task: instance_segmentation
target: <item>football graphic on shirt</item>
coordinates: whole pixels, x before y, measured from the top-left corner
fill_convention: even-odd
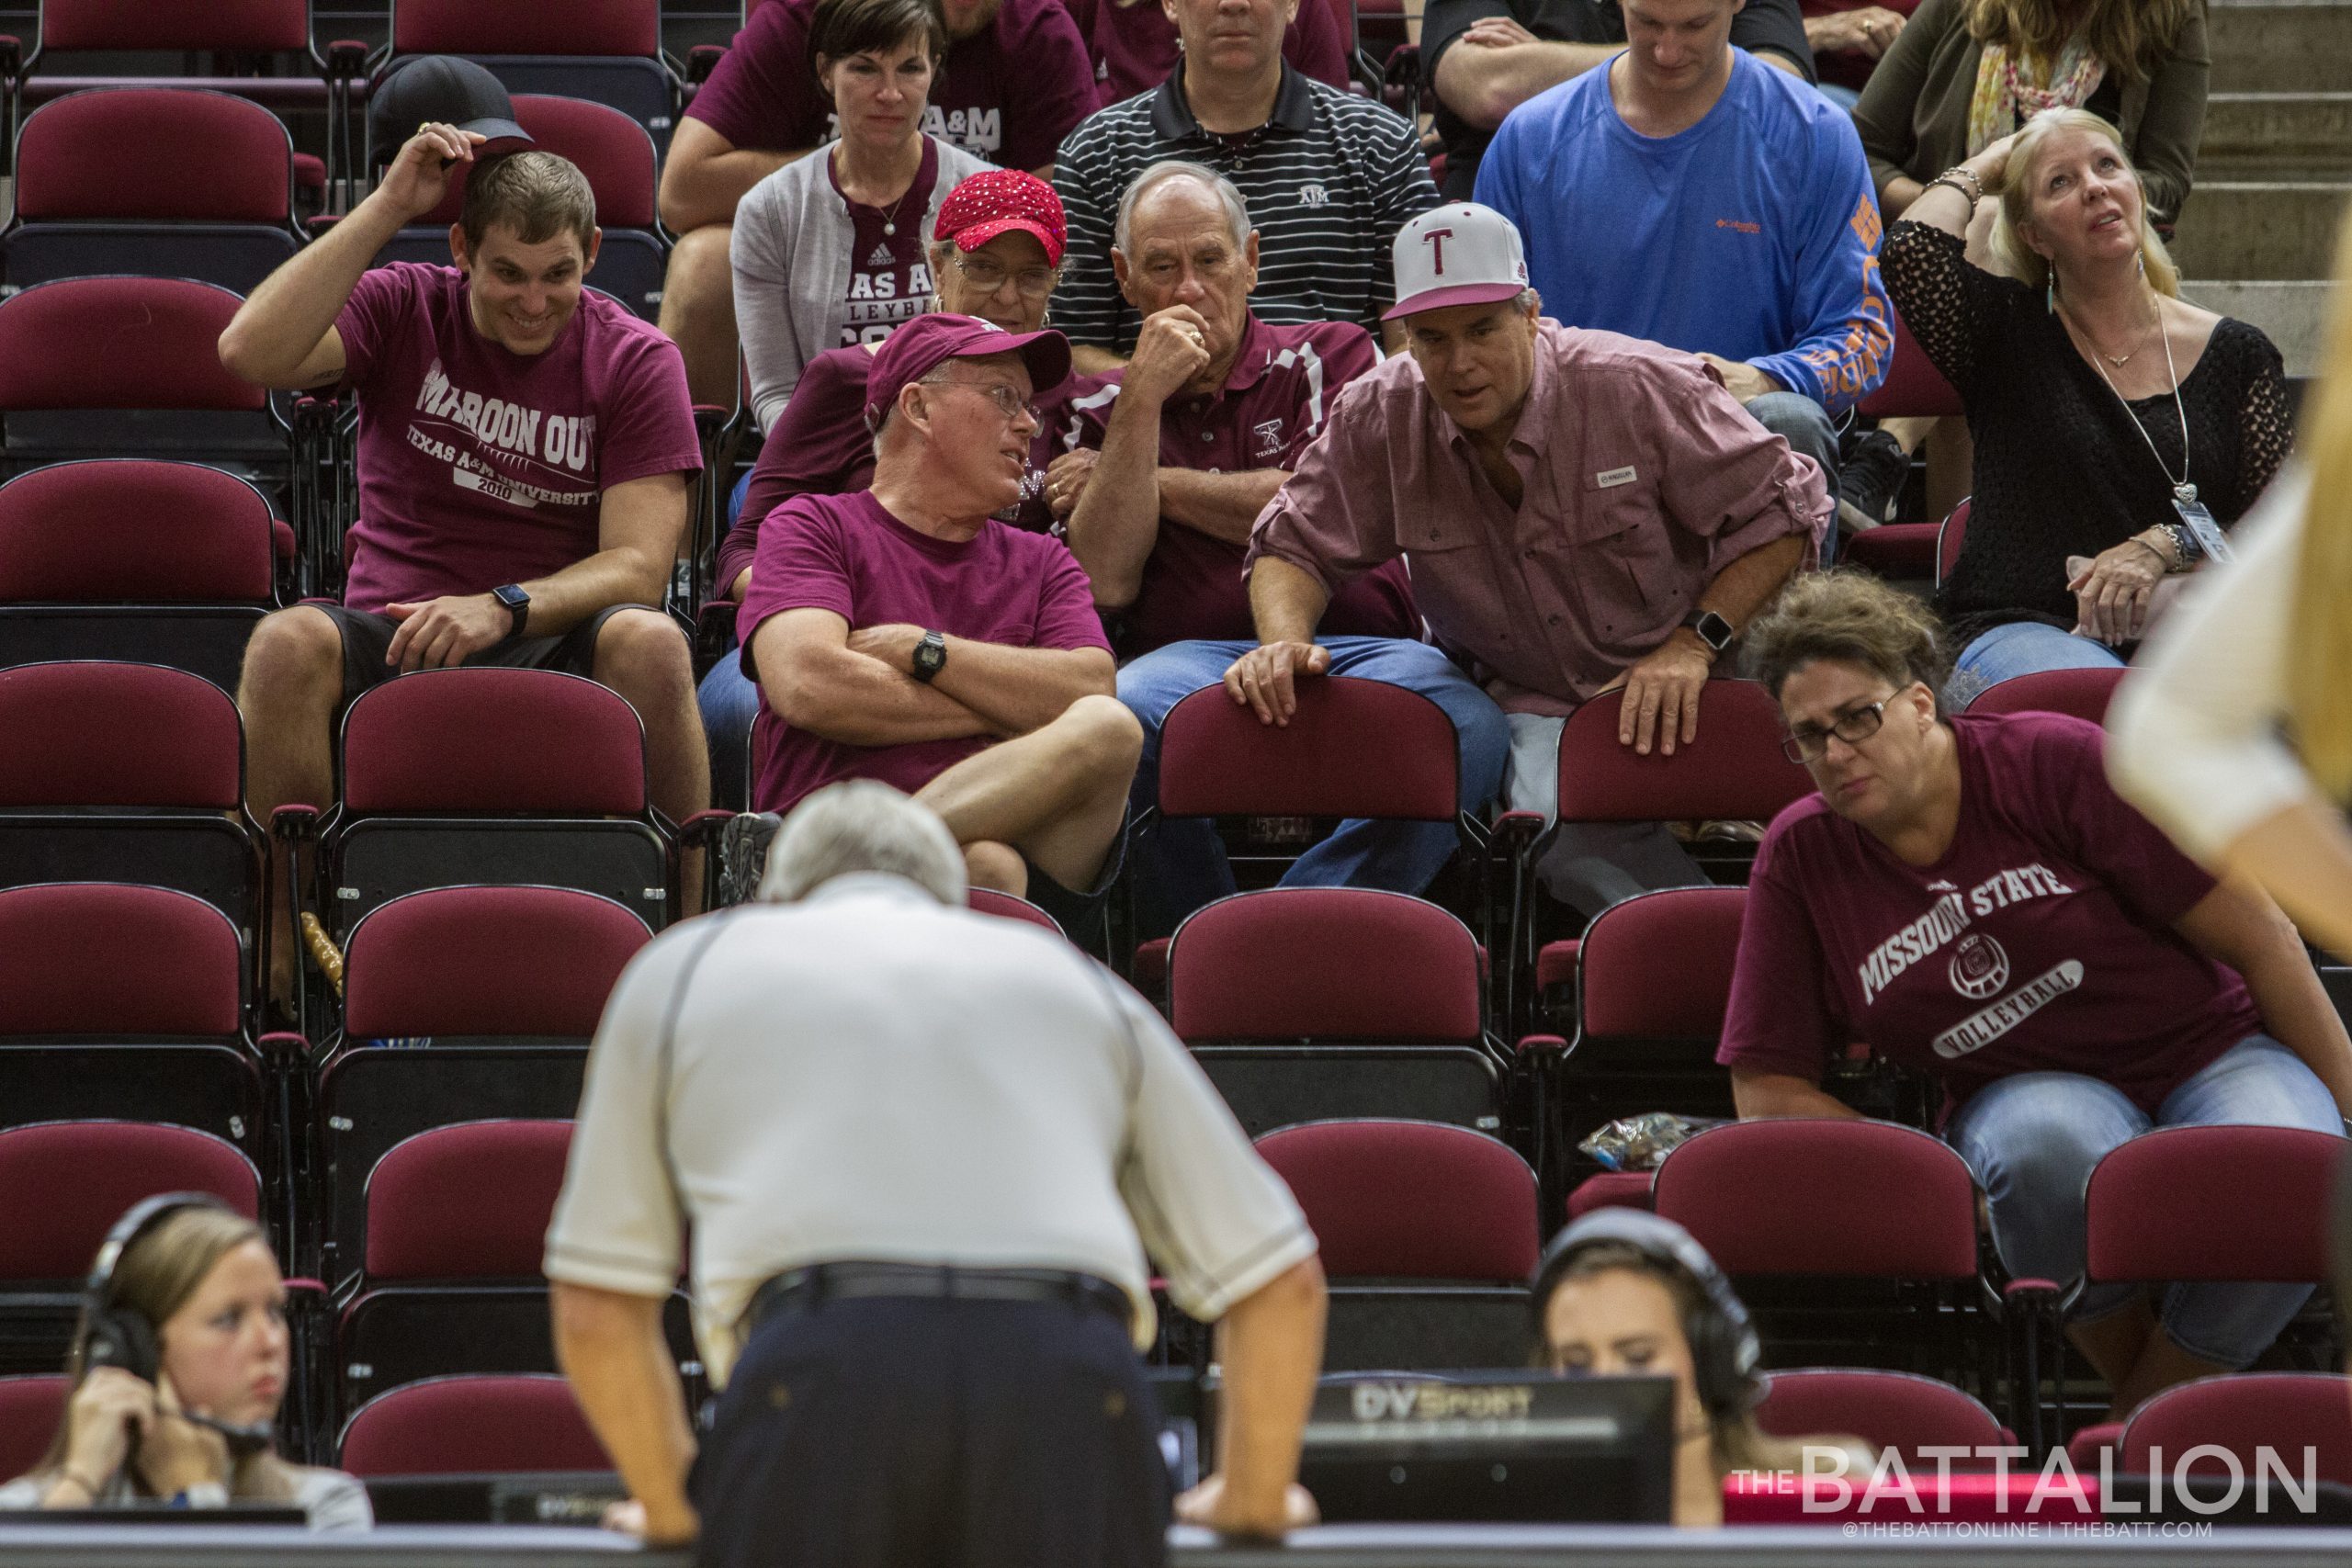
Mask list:
[[[1987,934],[1973,933],[1959,943],[1949,964],[1949,976],[1954,989],[1968,999],[1982,1000],[1996,996],[2004,987],[2010,974],[2009,959],[1998,942]]]

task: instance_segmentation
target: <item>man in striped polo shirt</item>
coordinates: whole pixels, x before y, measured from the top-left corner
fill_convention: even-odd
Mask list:
[[[1110,265],[1114,214],[1126,186],[1148,165],[1172,159],[1195,161],[1217,171],[1238,186],[1261,235],[1260,277],[1250,303],[1262,321],[1280,325],[1351,321],[1375,333],[1394,293],[1383,258],[1398,228],[1439,201],[1412,124],[1372,99],[1354,96],[1297,73],[1282,58],[1283,30],[1303,0],[1169,0],[1184,51],[1171,76],[1157,89],[1104,108],[1078,126],[1061,142],[1054,176],[1069,221],[1069,250],[1053,317],[1073,344],[1080,370],[1098,373],[1124,361],[1136,343],[1142,314],[1120,296]]]

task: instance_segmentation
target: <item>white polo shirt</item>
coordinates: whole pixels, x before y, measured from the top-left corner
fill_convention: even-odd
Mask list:
[[[903,878],[865,874],[834,879],[796,906],[750,906],[678,926],[648,946],[621,976],[594,1041],[563,1190],[548,1235],[545,1271],[553,1280],[646,1297],[673,1290],[687,1235],[697,1338],[711,1378],[723,1382],[738,1353],[737,1322],[758,1286],[779,1272],[812,1263],[854,1259],[1084,1270],[1126,1290],[1139,1348],[1154,1333],[1147,1252],[1185,1312],[1209,1321],[1316,1251],[1316,1241],[1285,1186],[1262,1161],[1186,1050],[1146,1003],[1068,944],[1036,927],[944,906]]]

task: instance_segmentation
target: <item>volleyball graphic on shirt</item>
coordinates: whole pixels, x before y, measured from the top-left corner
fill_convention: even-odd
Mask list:
[[[1949,978],[1955,991],[1971,1000],[1984,1000],[2001,993],[2010,976],[2010,963],[2005,951],[1995,938],[1978,931],[1968,936],[1958,944],[1948,964]]]

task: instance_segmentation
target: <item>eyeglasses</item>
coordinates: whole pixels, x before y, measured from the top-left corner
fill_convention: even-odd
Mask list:
[[[986,383],[944,378],[926,380],[923,385],[972,390],[989,398],[996,406],[1002,418],[1010,424],[1025,415],[1035,423],[1042,423],[1041,412],[1012,386],[1001,383]]]
[[[1841,713],[1829,727],[1799,726],[1792,729],[1783,739],[1782,750],[1791,761],[1803,764],[1817,761],[1826,755],[1828,739],[1833,736],[1849,745],[1859,745],[1878,733],[1883,724],[1884,708],[1892,696]]]
[[[993,293],[1001,289],[1009,276],[1014,281],[1021,295],[1033,299],[1046,298],[1058,283],[1059,271],[1047,266],[1032,266],[1012,271],[995,259],[957,254],[954,259],[958,269],[971,285],[986,293]]]

